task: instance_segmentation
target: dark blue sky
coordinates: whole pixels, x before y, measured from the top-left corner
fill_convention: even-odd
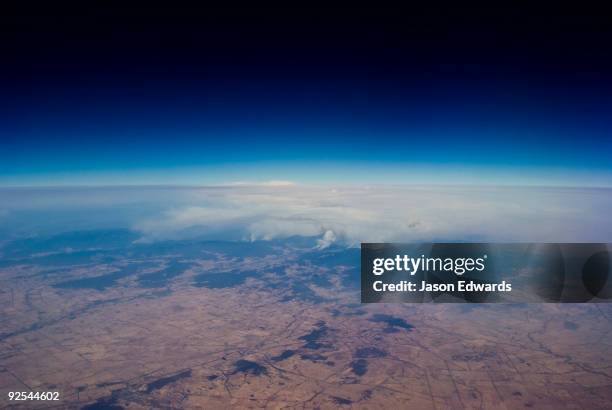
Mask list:
[[[557,10],[554,16],[535,10],[490,9],[418,10],[267,9],[205,10],[72,9],[20,13],[4,16],[2,50],[8,62],[2,67],[0,184],[197,183],[291,179],[307,182],[361,181],[376,182],[523,183],[529,175],[534,183],[606,185],[611,172],[612,66],[610,20],[597,11]]]

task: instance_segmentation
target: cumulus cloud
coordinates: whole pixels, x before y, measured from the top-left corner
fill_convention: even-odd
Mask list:
[[[21,233],[32,234],[72,230],[128,227],[138,232],[143,242],[201,237],[222,240],[268,240],[298,236],[314,237],[313,246],[324,248],[333,245],[358,246],[360,242],[409,241],[473,241],[612,242],[612,215],[609,210],[612,199],[612,189],[480,187],[337,186],[333,187],[319,187],[285,184],[272,181],[266,184],[251,185],[181,188],[177,187],[127,187],[0,190],[2,227],[0,237]]]
[[[317,240],[317,248],[322,250],[327,248],[333,244],[336,240],[337,239],[335,233],[331,230],[327,230],[320,239]]]
[[[289,186],[230,187],[221,192],[202,189],[192,205],[172,208],[156,218],[139,221],[133,227],[142,234],[142,240],[172,239],[203,235],[213,237],[231,232],[235,239],[252,240],[267,240],[297,236],[319,237],[316,246],[322,250],[334,243],[357,247],[360,242],[457,240],[508,241],[611,241],[612,218],[607,211],[612,195],[610,190],[583,190],[552,188],[416,188],[375,186],[355,188],[347,187],[324,188]]]

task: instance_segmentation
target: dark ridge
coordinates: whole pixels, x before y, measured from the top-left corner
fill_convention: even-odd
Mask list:
[[[107,250],[89,250],[85,251],[80,251],[57,253],[18,260],[8,260],[8,266],[22,264],[41,266],[62,266],[62,267],[92,264],[109,263],[118,260],[117,256],[118,252]]]
[[[243,241],[204,241],[202,242],[196,243],[201,251],[220,253],[229,256],[233,256],[243,258],[251,256],[259,257],[275,253],[277,251],[276,247],[280,241]]]
[[[355,355],[355,357],[360,358],[378,358],[387,356],[388,353],[386,351],[379,349],[375,347],[363,347],[365,348],[360,348],[356,350]]]
[[[357,359],[350,363],[353,373],[354,373],[359,376],[360,376],[364,375],[367,371],[367,361],[364,359]]]
[[[255,362],[241,359],[234,363],[235,369],[232,374],[240,373],[244,373],[251,374],[255,376],[258,376],[263,374],[267,374],[267,369],[263,366]]]
[[[401,331],[399,328],[390,326],[386,326],[382,331],[384,333],[390,334],[391,333],[397,333]]]
[[[331,398],[334,402],[335,404],[342,405],[349,405],[353,403],[352,400],[335,396],[331,396]]]
[[[328,329],[326,325],[322,325],[324,326],[319,326],[319,327],[312,330],[308,333],[299,337],[300,340],[309,341],[315,341],[322,337],[326,335]]]
[[[105,382],[96,384],[96,387],[103,388],[101,387],[106,387],[115,385],[124,384],[124,382],[120,382],[118,381],[116,382]]]
[[[124,407],[116,404],[116,399],[111,397],[112,398],[104,398],[100,399],[94,403],[81,407],[81,410],[125,410]]]
[[[337,249],[332,249],[322,252],[320,250],[305,255],[303,259],[310,262],[315,265],[321,266],[332,269],[338,266],[347,266],[360,267],[360,249],[356,248],[335,248]]]
[[[370,321],[378,323],[384,323],[391,327],[395,327],[402,328],[407,330],[411,330],[415,327],[404,320],[404,319],[385,314],[374,314],[370,320]]]
[[[113,249],[129,247],[134,240],[138,239],[139,235],[128,230],[118,229],[116,230],[98,230],[76,231],[62,233],[50,236],[34,237],[15,240],[8,243],[3,247],[3,251],[8,255],[12,257],[27,257],[33,254],[57,252],[65,253],[66,248],[77,250],[98,249]]]
[[[269,241],[242,242],[240,241],[219,241],[197,240],[189,239],[187,240],[175,240],[163,241],[154,243],[140,244],[133,246],[129,249],[136,255],[143,258],[180,255],[184,258],[197,258],[207,254],[221,254],[241,258],[252,256],[258,257],[263,256],[277,252],[276,245]]]
[[[324,361],[328,358],[327,357],[319,354],[303,354],[299,357],[303,360],[308,360],[314,362],[320,361]]]
[[[564,324],[565,329],[574,331],[578,329],[579,326],[575,323],[570,321],[565,321]]]
[[[303,348],[313,350],[318,350],[318,349],[330,347],[330,345],[325,343],[313,342],[308,342],[303,345]]]
[[[255,276],[255,272],[244,272],[237,271],[233,272],[226,272],[204,273],[195,276],[193,286],[198,287],[204,287],[212,289],[228,288],[243,284],[248,277]]]
[[[191,368],[187,370],[174,375],[162,378],[159,379],[147,384],[146,393],[151,393],[152,391],[160,389],[167,385],[175,382],[183,378],[187,378],[191,377],[192,372]]]
[[[366,390],[362,393],[360,401],[361,400],[369,400],[372,396],[373,393],[372,390]]]
[[[295,354],[295,351],[291,350],[284,350],[280,355],[272,357],[271,360],[277,362],[285,360],[291,357]]]
[[[302,347],[313,350],[316,350],[323,347],[329,347],[329,344],[319,343],[320,339],[326,336],[329,329],[323,321],[320,321],[315,324],[316,327],[308,333],[304,335],[297,338],[306,342]]]
[[[207,380],[212,381],[218,378],[218,375],[209,375],[208,377],[207,375]]]

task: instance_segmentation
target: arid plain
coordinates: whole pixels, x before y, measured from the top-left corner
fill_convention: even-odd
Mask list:
[[[563,305],[548,304],[508,305],[358,304],[358,250],[334,248],[314,251],[298,241],[273,241],[249,243],[181,241],[168,244],[138,245],[108,249],[67,250],[7,258],[0,269],[0,388],[2,407],[27,408],[143,409],[148,408],[407,408],[423,409],[486,408],[515,409],[606,408],[612,400],[612,358],[609,354],[612,311],[607,304]],[[8,391],[59,391],[59,401],[8,401]],[[83,235],[101,235],[122,241],[129,232],[74,233],[80,241]]]

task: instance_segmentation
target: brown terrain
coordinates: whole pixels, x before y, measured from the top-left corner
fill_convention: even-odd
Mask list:
[[[546,409],[605,409],[612,404],[612,363],[611,348],[612,310],[606,304],[562,305],[549,304],[509,305],[357,304],[358,292],[345,281],[356,272],[344,264],[320,264],[299,257],[298,251],[277,250],[258,256],[230,257],[221,252],[205,252],[196,257],[180,255],[132,258],[127,254],[116,260],[82,264],[71,262],[52,269],[29,262],[5,264],[0,270],[0,406],[11,408],[147,409],[152,408],[313,408],[508,409],[523,408]],[[60,401],[8,401],[8,391],[59,391]],[[107,278],[108,282],[97,283],[94,279]]]

